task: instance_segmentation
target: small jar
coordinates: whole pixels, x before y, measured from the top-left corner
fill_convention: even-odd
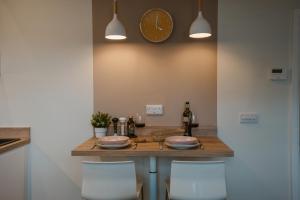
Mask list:
[[[113,125],[113,135],[118,135],[118,123],[119,119],[118,118],[114,118],[112,119]]]
[[[120,125],[120,134],[123,136],[125,136],[125,128],[126,120],[128,120],[124,117],[120,117],[119,119]]]

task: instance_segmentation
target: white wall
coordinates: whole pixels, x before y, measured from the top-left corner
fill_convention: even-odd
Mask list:
[[[1,63],[0,92],[0,126],[31,126],[32,141],[30,146],[31,162],[31,169],[30,173],[31,185],[30,192],[32,200],[57,200],[80,199],[80,171],[79,158],[70,157],[70,150],[92,135],[89,120],[93,109],[92,70],[92,9],[90,0],[0,0],[0,48],[2,56]]]
[[[291,33],[291,20],[293,5],[291,0],[286,1],[278,0],[271,1],[267,0],[219,0],[219,23],[218,70],[218,125],[220,137],[235,150],[235,157],[227,162],[227,172],[229,196],[233,200],[272,200],[289,200],[291,194],[289,157],[288,112],[289,83],[272,82],[266,78],[269,67],[289,66],[289,53],[290,49],[289,45]],[[249,125],[239,125],[238,112],[257,112],[259,116],[259,124]]]
[[[300,199],[300,174],[299,167],[300,169],[299,138],[300,134],[299,127],[299,107],[300,103],[299,99],[300,80],[299,82],[300,74],[300,16],[300,9],[296,9],[294,13],[293,20],[293,39],[291,40],[292,54],[291,60],[293,73],[292,74],[292,78],[290,90],[289,107],[290,116],[289,117],[289,126],[291,135],[290,138],[290,143],[293,145],[290,145],[291,155],[291,169],[292,181],[293,185],[292,186],[292,190],[293,200],[297,200]]]

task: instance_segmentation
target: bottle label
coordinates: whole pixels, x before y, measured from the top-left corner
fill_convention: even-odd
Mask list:
[[[189,118],[187,117],[183,117],[183,122],[189,122]]]

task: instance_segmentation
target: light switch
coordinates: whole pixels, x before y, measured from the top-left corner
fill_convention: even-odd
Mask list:
[[[240,123],[243,124],[254,124],[258,123],[258,117],[257,113],[251,112],[244,112],[239,114]]]
[[[149,115],[163,115],[163,105],[146,105],[146,114]]]
[[[269,78],[273,81],[284,81],[288,80],[289,72],[287,69],[288,68],[280,67],[276,67],[278,68],[274,68],[270,69],[269,75],[270,73]]]

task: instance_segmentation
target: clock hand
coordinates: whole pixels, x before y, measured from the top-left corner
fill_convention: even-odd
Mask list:
[[[159,29],[157,30],[162,31],[163,30],[159,25],[159,19],[157,14],[156,17],[156,29]]]

